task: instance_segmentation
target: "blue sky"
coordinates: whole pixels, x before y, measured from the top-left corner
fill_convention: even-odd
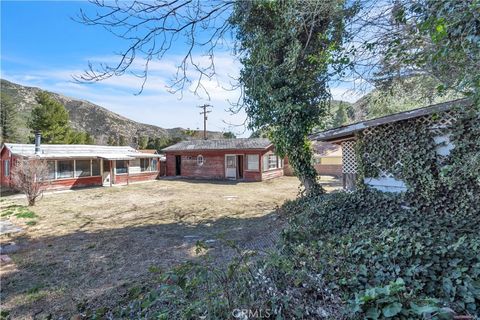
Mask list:
[[[187,89],[181,94],[171,94],[168,89],[184,46],[180,40],[177,45],[163,60],[155,62],[151,68],[151,73],[144,92],[136,96],[142,81],[128,74],[121,77],[111,78],[103,82],[91,84],[80,84],[72,81],[72,76],[81,74],[89,62],[116,62],[115,52],[118,52],[128,44],[99,27],[85,26],[73,20],[81,8],[88,12],[96,9],[90,3],[75,1],[1,1],[1,77],[23,85],[35,86],[75,98],[88,100],[112,111],[137,121],[166,127],[202,128],[203,122],[196,106],[206,103],[212,104],[215,108],[209,116],[208,128],[212,130],[232,131],[241,136],[248,136],[249,132],[241,126],[232,126],[228,124],[241,125],[246,118],[243,112],[233,115],[226,110],[229,106],[229,102],[238,98],[238,91],[225,90],[229,85],[229,78],[238,74],[241,65],[227,52],[221,52],[217,56],[216,63],[219,74],[217,78],[206,83],[211,100],[205,95],[196,96]],[[350,84],[340,84],[332,88],[333,98],[354,101],[359,97],[348,91]]]

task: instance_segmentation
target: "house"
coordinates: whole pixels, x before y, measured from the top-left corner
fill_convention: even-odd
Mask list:
[[[283,176],[283,160],[275,154],[273,145],[268,139],[260,138],[241,138],[239,139],[197,140],[183,141],[162,150],[166,155],[166,175],[190,178],[213,179],[225,179],[249,181],[260,181]]]
[[[2,145],[0,153],[1,159],[1,186],[6,187],[13,187],[11,180],[12,167],[17,159],[41,159],[46,161],[49,169],[48,178],[48,189],[60,189],[93,186],[111,186],[115,184],[128,184],[132,182],[154,180],[159,176],[161,166],[161,155],[140,152],[128,146],[71,145],[63,145],[39,144],[39,138],[37,144],[22,144],[6,143]]]
[[[342,178],[342,151],[340,145],[326,142],[319,141],[315,141],[313,145],[315,164],[315,169],[319,175],[324,175],[333,176],[338,178]]]
[[[389,159],[383,162],[380,154],[364,152],[357,154],[360,146],[381,136],[388,137],[390,141],[396,141],[395,135],[406,128],[423,128],[432,138],[435,148],[436,156],[440,161],[442,157],[447,157],[455,146],[450,141],[452,126],[458,118],[458,111],[472,107],[472,102],[466,98],[438,104],[356,123],[313,134],[310,138],[317,141],[333,143],[342,146],[342,172],[344,188],[348,190],[354,190],[358,184],[357,177],[360,161],[373,163],[377,174],[373,176],[363,176],[363,183],[367,186],[383,191],[392,192],[402,192],[407,190],[408,186],[396,173],[401,171],[403,164],[396,153],[397,159]],[[393,157],[395,155],[384,151],[384,156]],[[416,137],[412,135],[411,140],[412,144]],[[384,165],[387,161],[391,165]]]

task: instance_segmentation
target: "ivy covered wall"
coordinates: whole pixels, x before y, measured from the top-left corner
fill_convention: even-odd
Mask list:
[[[357,175],[358,179],[357,184],[361,189],[373,179],[387,178],[404,183],[406,187],[405,199],[410,203],[419,206],[427,206],[432,208],[447,207],[463,208],[468,211],[475,210],[480,211],[480,110],[472,106],[467,108],[454,108],[450,110],[421,117],[382,125],[366,129],[359,134],[356,145],[356,151],[358,164]]]

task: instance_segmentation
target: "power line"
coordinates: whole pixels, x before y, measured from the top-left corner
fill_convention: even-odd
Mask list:
[[[197,107],[203,109],[203,111],[199,113],[202,115],[203,115],[204,119],[204,140],[207,140],[206,128],[206,124],[207,120],[208,119],[207,114],[212,112],[211,110],[207,110],[207,108],[213,108],[213,106],[208,104],[204,104],[203,106],[199,106]]]

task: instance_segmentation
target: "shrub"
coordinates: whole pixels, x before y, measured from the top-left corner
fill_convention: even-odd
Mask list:
[[[397,292],[395,300],[387,299],[389,303],[401,308],[396,317],[405,319],[415,317],[418,305],[424,305],[430,300],[429,306],[434,307],[441,305],[447,306],[458,312],[479,315],[478,305],[480,298],[480,235],[477,228],[480,223],[480,215],[463,215],[458,210],[454,213],[429,211],[424,208],[420,210],[403,206],[401,197],[372,191],[351,194],[341,193],[314,198],[299,200],[297,204],[289,204],[292,215],[289,228],[285,231],[285,249],[288,254],[297,258],[302,257],[308,262],[307,270],[321,274],[325,282],[343,298],[354,304],[352,312],[365,314],[369,309],[372,314],[381,314],[382,309],[370,310],[371,304],[358,304],[358,297],[368,296],[374,288],[384,288],[396,280],[404,282],[405,290]]]

